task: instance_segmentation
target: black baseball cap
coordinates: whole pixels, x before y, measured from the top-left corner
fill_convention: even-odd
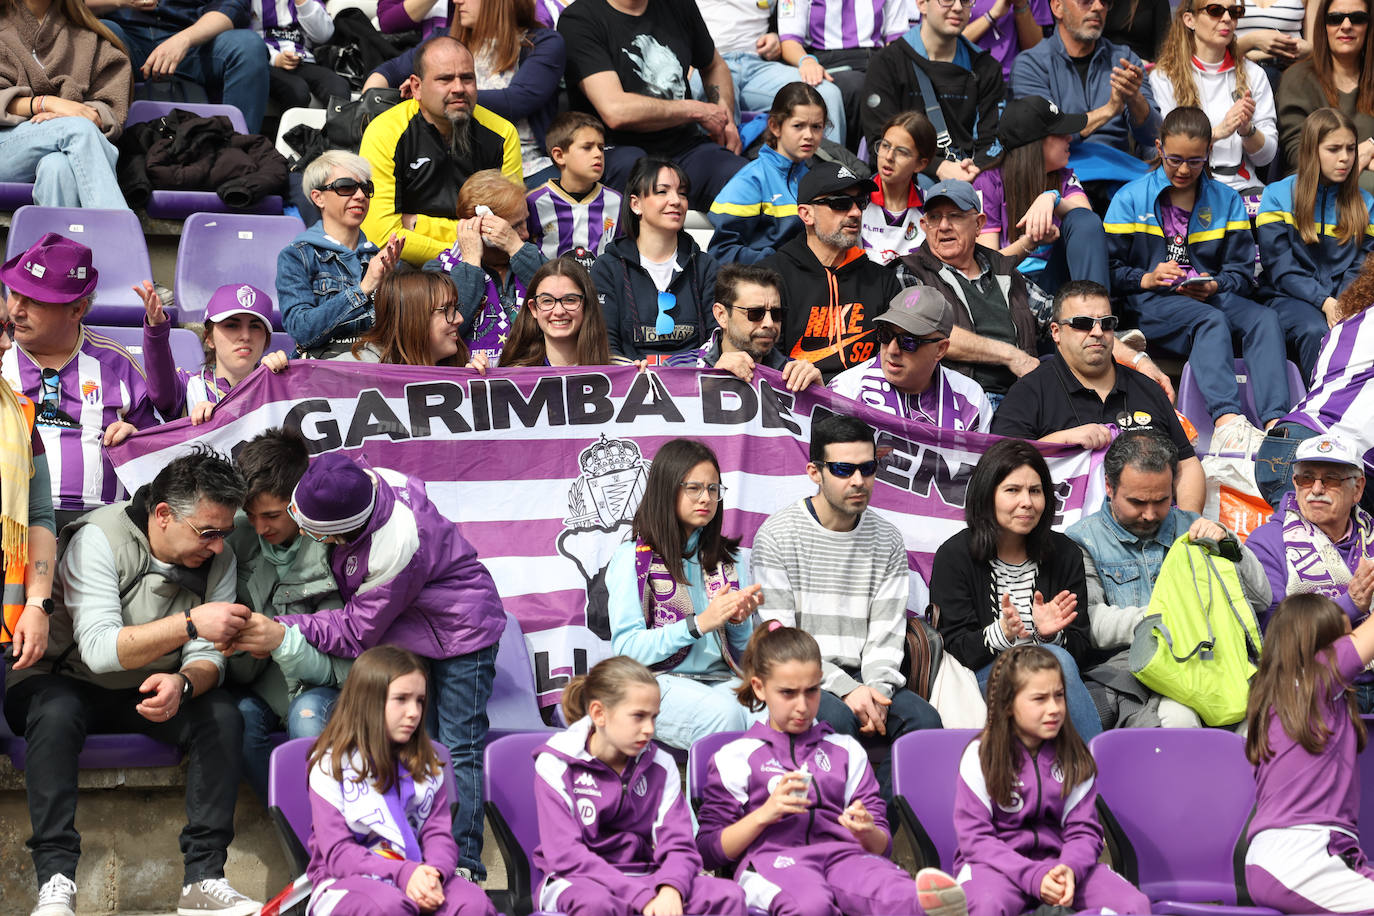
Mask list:
[[[798,203],[805,204],[826,196],[858,187],[867,195],[877,191],[877,185],[865,174],[857,173],[841,163],[826,161],[813,160],[814,164],[800,180],[798,188]]]
[[[1040,96],[1027,96],[1009,102],[1002,113],[998,128],[998,137],[1004,149],[1008,150],[1041,140],[1049,136],[1079,134],[1087,124],[1087,113],[1062,113],[1056,104]]]

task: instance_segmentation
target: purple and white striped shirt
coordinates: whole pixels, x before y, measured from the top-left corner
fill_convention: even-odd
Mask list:
[[[1325,338],[1313,373],[1313,383],[1307,395],[1282,419],[1300,423],[1321,433],[1330,433],[1345,439],[1354,450],[1362,454],[1367,469],[1374,474],[1374,384],[1374,309],[1367,309],[1333,326]]]
[[[333,21],[320,0],[309,0],[298,8],[293,0],[251,0],[251,27],[261,35],[274,56],[281,51],[298,54],[304,62],[313,62],[314,58],[309,49],[324,43],[332,37],[334,30]]]
[[[828,386],[832,391],[880,411],[906,419],[924,422],[937,427],[958,431],[989,432],[993,412],[986,394],[976,381],[958,372],[936,364],[937,378],[922,392],[914,397],[896,389],[886,378],[881,365],[881,357],[875,357],[837,375]]]
[[[860,48],[880,48],[902,36],[908,30],[907,4],[893,0],[780,0],[778,11],[778,29],[781,39],[798,41],[809,50],[834,50]]]
[[[107,426],[121,419],[143,430],[160,422],[147,392],[143,371],[132,355],[113,340],[83,327],[76,351],[45,386],[42,369],[19,345],[11,348],[0,363],[0,373],[11,386],[33,400],[37,410],[36,424],[46,451],[52,483],[54,508],[63,511],[86,511],[125,497],[124,493],[103,450],[101,439]]]
[[[528,194],[530,241],[538,247],[546,258],[552,259],[581,248],[594,257],[601,254],[614,238],[621,205],[621,194],[600,183],[580,201],[567,194],[553,179]]]
[[[536,20],[542,25],[551,29],[556,28],[558,19],[569,0],[535,0],[535,8]]]

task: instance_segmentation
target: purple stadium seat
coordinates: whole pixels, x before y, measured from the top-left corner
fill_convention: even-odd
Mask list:
[[[1195,448],[1199,456],[1205,453],[1210,445],[1213,423],[1201,393],[1197,387],[1190,364],[1185,364],[1178,388],[1176,408],[1192,421],[1198,432],[1198,441]],[[1259,423],[1250,380],[1250,373],[1243,359],[1236,358],[1234,368],[1240,395],[1246,416],[1255,424]],[[1295,404],[1306,395],[1306,383],[1298,367],[1290,361],[1285,361],[1289,392],[1289,405]]]
[[[193,214],[185,221],[178,249],[174,286],[184,322],[201,321],[210,296],[219,287],[226,284],[249,283],[269,294],[274,300],[274,329],[281,329],[280,313],[275,303],[277,254],[306,227],[298,217],[202,212]]]
[[[204,350],[199,336],[191,330],[182,328],[173,328],[170,332],[169,337],[175,365],[189,371],[198,371],[204,364]],[[94,326],[89,329],[113,340],[125,348],[142,365],[144,361],[142,344],[143,340],[143,332],[141,327],[124,327]]]
[[[103,769],[175,766],[180,764],[182,757],[180,749],[139,734],[89,734],[78,758],[78,766],[82,769]],[[16,770],[24,770],[26,763],[27,741],[14,735],[4,717],[0,715],[0,752],[9,755]],[[3,680],[0,680],[0,703],[3,703],[4,689]]]
[[[493,691],[487,709],[490,726],[487,739],[489,743],[505,735],[521,732],[551,732],[555,730],[546,724],[541,717],[535,689],[534,675],[524,636],[518,620],[507,612],[504,632],[499,642]]]
[[[133,285],[152,279],[152,270],[141,224],[136,214],[127,209],[115,210],[22,206],[14,213],[6,245],[6,259],[16,256],[47,232],[54,232],[92,248],[94,266],[100,274],[92,305],[85,319],[90,324],[140,327],[145,311],[141,298],[131,289]],[[173,309],[169,316],[175,323],[177,316]]]
[[[149,217],[178,220],[199,212],[214,213],[227,212],[227,208],[214,191],[153,190],[146,209]],[[158,101],[138,99],[131,103],[126,126],[158,119],[175,109],[186,110],[205,117],[226,116],[237,133],[247,133],[246,122],[236,106],[223,104]],[[279,214],[283,213],[282,198],[278,195],[268,195],[260,200],[247,212],[257,214]]]
[[[974,729],[918,730],[903,736],[893,743],[891,751],[893,788],[897,812],[888,812],[889,826],[894,832],[899,824],[907,830],[920,859],[919,866],[952,870],[957,841],[953,824],[953,809],[959,762],[966,747],[980,732]]]
[[[277,829],[279,839],[293,874],[298,875],[304,872],[309,862],[308,842],[312,831],[312,818],[308,793],[308,775],[307,762],[316,738],[306,737],[283,742],[274,749],[271,756],[268,792],[268,812]],[[448,749],[435,741],[434,748],[444,767],[446,783],[452,788],[455,783]]]
[[[741,736],[743,732],[729,731],[706,736],[696,741],[689,751],[687,769],[687,788],[689,802],[694,813],[699,809],[702,799],[702,792],[709,769],[710,760],[724,745]]]
[[[1252,769],[1244,754],[1244,740],[1227,730],[1200,729],[1123,729],[1104,732],[1093,739],[1090,746],[1098,767],[1099,812],[1118,871],[1151,899],[1153,912],[1178,916],[1266,916],[1277,912],[1266,908],[1237,905],[1244,897],[1243,865],[1244,831],[1256,797]]]
[[[34,186],[30,183],[14,182],[0,182],[0,211],[11,211],[33,203],[32,191]]]
[[[508,892],[493,892],[492,899],[499,912],[527,916],[533,911],[533,892],[544,877],[533,865],[532,853],[538,844],[538,821],[533,799],[535,773],[533,753],[549,739],[546,731],[510,734],[486,745],[484,762],[484,788],[486,814],[506,868]]]
[[[266,352],[281,351],[285,352],[289,358],[294,356],[296,352],[296,344],[294,339],[287,333],[283,331],[274,331],[269,342]]]

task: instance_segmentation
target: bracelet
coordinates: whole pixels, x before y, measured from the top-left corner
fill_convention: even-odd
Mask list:
[[[189,639],[193,640],[198,638],[198,631],[192,619],[191,613],[191,609],[187,608],[184,613],[185,613],[186,632]]]
[[[1049,193],[1054,195],[1054,206],[1057,207],[1062,200],[1062,195],[1060,191],[1056,189],[1052,189],[1041,193]]]
[[[799,58],[797,66],[800,67],[800,65],[808,59],[816,62],[819,64],[818,58],[813,54],[808,53]]]
[[[995,31],[996,24],[995,20],[991,15],[990,11],[984,13],[984,17],[987,21],[990,27],[992,27]]]
[[[1147,354],[1144,350],[1140,350],[1131,361],[1132,368],[1138,365],[1139,361],[1147,356]]]

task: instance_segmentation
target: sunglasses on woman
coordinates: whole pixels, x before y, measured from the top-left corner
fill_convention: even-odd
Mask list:
[[[362,181],[349,177],[342,177],[322,186],[321,190],[327,190],[346,198],[354,196],[360,188],[369,200],[374,194],[375,186],[371,180]]]
[[[1206,13],[1209,17],[1219,20],[1225,15],[1229,13],[1233,21],[1239,21],[1245,14],[1246,7],[1242,4],[1227,6],[1217,3],[1209,3],[1196,9]]]
[[[1368,24],[1370,17],[1369,11],[1359,11],[1340,12],[1328,11],[1325,15],[1325,24],[1330,27],[1340,27],[1347,19],[1352,26],[1362,26]]]

